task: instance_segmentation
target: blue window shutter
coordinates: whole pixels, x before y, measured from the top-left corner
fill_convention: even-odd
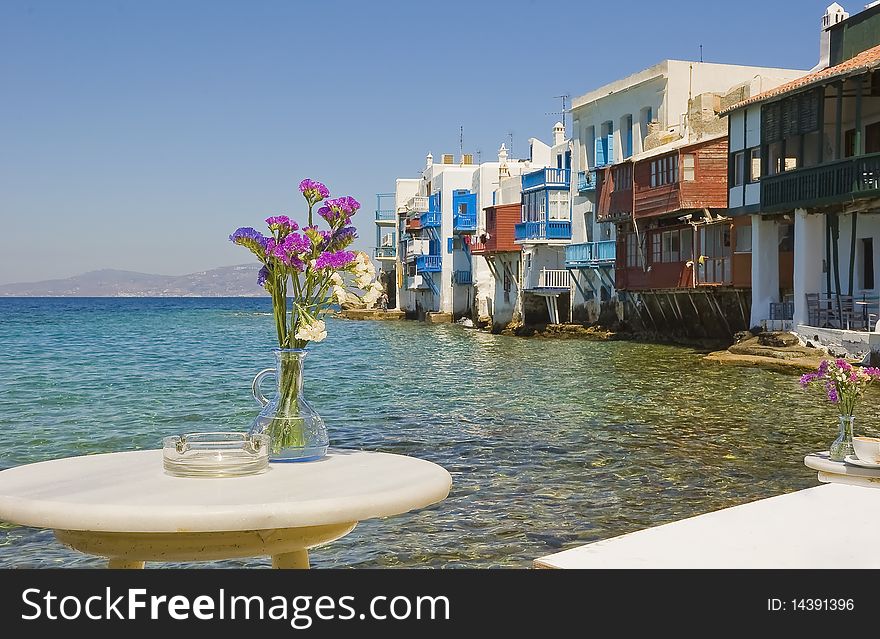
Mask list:
[[[596,167],[601,167],[606,164],[605,143],[605,138],[597,137],[595,140],[595,161],[594,163]]]
[[[454,243],[454,238],[448,238],[447,241],[447,251],[449,254],[453,253]]]
[[[613,137],[613,133],[610,133],[607,137],[607,164],[613,164],[614,162]]]
[[[631,157],[633,153],[633,139],[632,128],[631,124],[627,131],[626,144],[626,157]]]

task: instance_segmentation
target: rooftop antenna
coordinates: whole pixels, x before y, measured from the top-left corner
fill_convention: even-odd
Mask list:
[[[477,161],[477,165],[480,165],[481,163],[481,150],[477,148],[476,153]]]
[[[703,45],[701,44],[699,45],[700,55],[700,61],[702,64],[703,60]]]
[[[460,157],[464,158],[463,157],[463,126],[460,126]]]
[[[555,112],[545,113],[548,115],[561,115],[563,127],[567,130],[566,122],[567,106],[567,102],[570,97],[567,93],[563,95],[554,96],[554,97],[562,100],[562,112]]]
[[[509,143],[509,147],[508,151],[511,158],[515,157],[513,150],[514,134],[511,130],[510,132],[508,132]]]

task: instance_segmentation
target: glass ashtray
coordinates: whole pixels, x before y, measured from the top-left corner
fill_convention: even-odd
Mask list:
[[[178,477],[236,477],[262,473],[268,469],[268,452],[270,437],[265,434],[251,434],[240,432],[211,432],[184,434],[163,438],[163,464],[166,473]]]

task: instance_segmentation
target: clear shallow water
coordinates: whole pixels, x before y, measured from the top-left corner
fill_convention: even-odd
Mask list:
[[[311,553],[316,567],[530,567],[532,559],[558,550],[733,505],[817,485],[815,474],[801,464],[804,453],[823,448],[836,436],[833,414],[814,396],[800,392],[795,375],[704,364],[699,352],[677,347],[630,343],[515,338],[490,335],[450,325],[428,326],[413,322],[329,321],[330,338],[314,347],[306,366],[306,395],[329,424],[332,445],[414,455],[442,464],[454,477],[450,499],[434,507],[392,518],[361,523],[349,536]],[[185,431],[246,428],[258,409],[250,397],[250,381],[257,370],[271,365],[272,324],[268,299],[0,299],[0,468],[57,457],[138,448],[158,448],[161,437]],[[62,548],[50,532],[0,523],[0,567],[100,566],[103,561]],[[863,401],[859,421],[879,421],[876,394]],[[216,566],[268,565],[267,559],[211,563]]]

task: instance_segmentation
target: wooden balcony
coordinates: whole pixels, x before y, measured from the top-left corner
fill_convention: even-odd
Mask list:
[[[485,208],[485,230],[474,235],[471,244],[471,253],[479,255],[500,252],[520,252],[522,247],[515,243],[515,226],[520,222],[522,206],[517,203],[513,204],[497,205]]]
[[[560,292],[569,290],[571,285],[571,275],[569,271],[565,269],[541,269],[535,282],[533,275],[527,276],[525,290],[536,291],[558,291]]]
[[[776,210],[789,210],[800,207],[809,208],[833,205],[851,201],[857,198],[880,197],[880,153],[874,153],[792,170],[761,178],[761,203],[763,211]]]

